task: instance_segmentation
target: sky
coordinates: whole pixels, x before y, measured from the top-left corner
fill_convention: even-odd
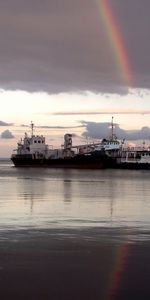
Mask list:
[[[150,48],[150,40],[149,35],[150,21],[149,17],[150,5],[149,0],[51,0],[4,0],[0,0],[0,106],[0,157],[10,156],[18,141],[26,132],[30,132],[30,126],[31,120],[35,125],[35,134],[44,134],[48,144],[61,145],[63,141],[63,135],[67,132],[74,133],[74,144],[84,143],[87,139],[91,141],[109,136],[111,119],[114,115],[115,130],[119,139],[124,139],[133,143],[142,143],[144,139],[149,144],[150,134],[150,62],[149,58]]]

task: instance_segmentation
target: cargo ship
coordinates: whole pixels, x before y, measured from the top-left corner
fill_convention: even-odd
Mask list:
[[[64,143],[59,149],[54,149],[46,144],[44,135],[34,135],[34,125],[31,121],[31,133],[29,136],[26,132],[23,139],[17,144],[17,148],[11,156],[11,159],[15,167],[38,167],[61,168],[67,168],[90,169],[100,169],[104,168],[113,162],[114,162],[114,158],[107,154],[105,150],[105,146],[107,145],[106,140],[102,143],[94,143],[90,144],[73,146],[72,143],[72,134],[68,133],[64,135]]]

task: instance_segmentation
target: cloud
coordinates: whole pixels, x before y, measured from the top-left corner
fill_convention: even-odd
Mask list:
[[[111,124],[109,123],[99,123],[82,121],[82,124],[85,126],[86,130],[83,134],[82,133],[83,137],[87,137],[91,138],[96,139],[108,138],[111,134]],[[121,128],[120,127],[119,125],[114,123],[114,132],[118,139],[135,140],[149,140],[150,138],[150,128],[148,127],[143,127],[139,130],[125,130]]]
[[[0,121],[0,126],[13,126],[15,124],[11,123],[5,123],[7,122]]]
[[[61,116],[66,115],[105,115],[109,114],[113,115],[117,114],[121,115],[124,114],[122,115],[135,114],[150,114],[150,110],[136,110],[138,109],[133,110],[129,109],[131,110],[125,110],[121,109],[123,110],[109,110],[93,111],[76,111],[72,112],[74,111],[67,112],[69,111],[63,112],[57,112],[52,114],[55,115]]]
[[[6,130],[1,133],[1,138],[4,139],[10,139],[14,138],[13,134],[8,130]]]
[[[28,1],[18,0],[6,0],[0,2],[0,35],[1,41],[0,64],[0,87],[6,89],[22,89],[30,91],[46,91],[50,93],[69,92],[75,92],[87,90],[98,92],[107,91],[121,93],[126,93],[127,89],[122,77],[119,66],[119,58],[115,58],[113,46],[109,39],[109,35],[101,17],[100,10],[97,5],[98,1],[84,0],[63,0],[59,1],[55,0],[45,0],[41,1],[33,0]],[[120,30],[127,49],[134,79],[134,86],[141,88],[150,88],[150,58],[149,60],[150,46],[149,32],[150,22],[149,14],[150,8],[150,1],[146,0],[141,1],[133,0],[118,0],[120,1],[109,0],[110,4],[114,12],[117,19],[117,23]]]
[[[48,129],[67,129],[80,128],[84,127],[84,125],[70,126],[50,126],[47,125],[43,126],[35,126],[35,128]],[[27,125],[22,124],[21,127],[29,127],[31,126]]]

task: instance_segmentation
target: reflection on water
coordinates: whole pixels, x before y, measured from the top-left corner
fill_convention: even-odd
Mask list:
[[[150,216],[150,198],[149,171],[108,170],[75,170],[53,169],[15,168],[9,163],[0,165],[0,227],[4,227],[27,228],[25,227],[50,228],[54,226],[62,227],[73,226],[123,227],[139,228],[145,230],[149,230],[150,226],[149,222]]]
[[[69,179],[64,179],[63,184],[63,193],[64,201],[67,203],[71,202],[72,198],[72,181]]]
[[[142,240],[149,238],[150,224],[150,201],[149,196],[150,192],[149,179],[149,171],[105,170],[91,170],[33,169],[15,168],[9,163],[0,165],[0,226],[1,230],[11,229],[32,228],[38,229],[43,228],[104,228],[107,236],[106,228],[115,228],[115,238],[121,240],[129,241]],[[114,234],[109,231],[110,235],[114,238]],[[116,228],[120,229],[117,232]]]
[[[2,162],[0,166],[0,258],[1,262],[0,269],[0,294],[2,299],[36,299],[45,300],[49,299],[56,300],[84,299],[89,300],[150,300],[150,294],[149,282],[150,276],[150,198],[149,171],[107,170],[90,170],[34,169],[14,168],[10,162]]]
[[[5,232],[5,235],[0,232],[0,256],[1,260],[0,273],[1,280],[0,285],[1,290],[0,293],[2,299],[39,299],[68,300],[72,299],[99,300],[134,300],[150,300],[150,294],[149,282],[150,270],[149,258],[150,248],[150,244],[147,240],[139,243],[135,242],[128,242],[116,240],[116,236],[117,230],[102,228],[100,232],[98,228],[84,229],[35,229],[12,231]]]

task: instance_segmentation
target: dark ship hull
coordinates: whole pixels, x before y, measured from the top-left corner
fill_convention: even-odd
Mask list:
[[[82,154],[80,154],[73,157],[68,157],[55,159],[49,158],[50,159],[42,158],[33,158],[31,154],[27,154],[19,155],[17,154],[11,157],[12,162],[14,163],[15,167],[38,167],[59,168],[64,168],[85,169],[100,169],[105,168],[108,164],[108,160],[110,160],[107,156],[103,151],[95,151],[92,153],[80,155]]]
[[[116,164],[112,165],[112,168],[118,169],[122,169],[135,170],[150,170],[150,163],[137,163],[133,162],[129,163],[130,162],[126,162],[122,163],[114,163]]]

